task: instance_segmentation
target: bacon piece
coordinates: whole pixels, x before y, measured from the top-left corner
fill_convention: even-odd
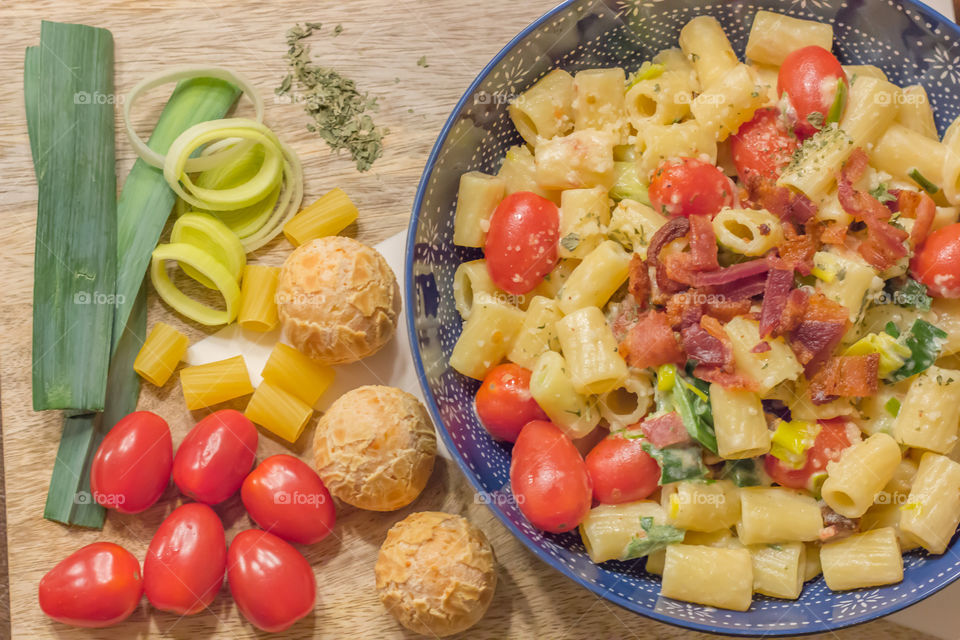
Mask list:
[[[659,254],[666,245],[675,240],[686,236],[690,230],[690,221],[686,218],[681,216],[672,218],[653,234],[647,249],[647,262],[655,268],[655,275],[658,287],[663,292],[667,294],[675,293],[686,288],[683,284],[672,280],[667,273],[666,266],[659,258]]]
[[[819,542],[835,541],[849,536],[856,532],[859,528],[859,519],[851,519],[837,513],[824,503],[821,503],[821,511],[824,527],[819,534]]]
[[[726,370],[732,367],[732,353],[728,346],[697,323],[684,327],[681,331],[681,337],[682,345],[688,357],[694,359],[700,364],[710,367],[719,367]],[[704,316],[700,322],[710,317]]]
[[[710,287],[710,290],[717,295],[722,297],[726,300],[740,303],[745,302],[750,303],[749,299],[754,297],[763,293],[767,276],[766,273],[761,273],[727,284]]]
[[[709,367],[701,365],[694,368],[693,375],[696,377],[707,382],[714,383],[726,389],[749,391],[758,391],[759,388],[755,380],[738,372],[726,372],[718,367]]]
[[[636,305],[642,310],[646,309],[652,289],[647,262],[638,254],[634,254],[631,259],[628,269],[629,277],[628,292],[632,295]]]
[[[692,441],[678,413],[672,411],[657,417],[648,419],[640,423],[639,427],[652,445],[658,448],[662,448]]]
[[[795,226],[786,222],[783,226],[785,240],[778,247],[779,256],[782,262],[803,275],[809,275],[813,267],[813,258],[820,245],[819,238],[819,225],[812,223],[804,226],[804,234],[799,234]]]
[[[786,335],[793,331],[799,324],[806,310],[810,296],[808,292],[802,289],[795,289],[788,294],[787,303],[781,315],[774,333],[775,336],[779,336]]]
[[[907,238],[907,232],[888,223],[891,211],[868,192],[854,189],[853,185],[863,174],[867,166],[868,160],[866,153],[858,147],[853,152],[843,168],[838,183],[838,198],[843,208],[856,219],[865,223],[867,227],[867,239],[860,244],[858,251],[871,265],[880,270],[887,269],[908,253],[903,241]]]
[[[710,216],[690,216],[690,245],[692,262],[691,269],[698,271],[711,271],[719,269],[717,240],[710,218]]]
[[[751,353],[759,354],[769,352],[772,348],[770,344],[766,341],[761,341],[751,349]]]
[[[747,314],[750,310],[752,303],[748,298],[742,299],[730,299],[725,296],[718,294],[708,294],[704,309],[704,314],[717,319],[722,323],[726,323],[736,317]]]
[[[824,227],[820,233],[820,238],[821,242],[832,245],[843,246],[846,242],[847,234],[849,230],[849,226],[839,222],[831,222]]]
[[[699,293],[695,290],[689,290],[689,291],[677,293],[670,297],[667,302],[665,311],[670,325],[675,329],[679,330],[688,325],[693,324],[698,324],[703,313],[703,306],[699,301]]]
[[[754,276],[766,273],[770,268],[770,263],[764,259],[757,259],[729,266],[712,271],[693,274],[694,285],[699,287],[727,285]]]
[[[678,344],[674,333],[664,312],[649,310],[642,313],[619,346],[619,354],[625,358],[628,365],[637,368],[655,367],[669,363],[680,364],[684,363],[686,359]]]
[[[778,267],[771,270],[768,274],[765,286],[761,311],[761,319],[759,325],[759,331],[762,338],[770,335],[777,329],[779,322],[786,307],[788,298],[793,287],[794,279],[794,273],[792,268],[784,268]]]
[[[811,378],[839,344],[849,327],[849,315],[847,309],[841,305],[828,299],[822,293],[817,293],[810,297],[802,316],[794,329],[790,333],[790,343],[800,363],[804,365],[807,377]]]
[[[619,303],[615,303],[616,307],[611,324],[611,329],[616,341],[621,342],[625,338],[632,326],[636,324],[641,310],[631,294],[628,293]]]
[[[778,185],[773,180],[754,174],[747,179],[747,186],[750,202],[756,208],[762,208],[769,211],[785,222],[804,223],[813,218],[817,211],[816,205],[803,194],[784,186]]]
[[[875,395],[878,389],[878,381],[879,353],[873,353],[867,355],[830,357],[820,371],[810,379],[809,387],[811,402],[816,405],[825,404],[839,397],[867,397]]]
[[[898,209],[904,218],[914,218],[915,222],[910,233],[910,244],[916,249],[926,238],[932,226],[936,212],[936,205],[933,199],[926,193],[904,190],[900,190],[897,197]]]

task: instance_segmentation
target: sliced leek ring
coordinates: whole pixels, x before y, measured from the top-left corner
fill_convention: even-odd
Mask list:
[[[204,251],[227,268],[235,280],[239,281],[246,263],[245,251],[238,237],[228,226],[213,216],[205,213],[189,212],[178,218],[173,227],[170,239],[171,244],[183,243],[190,244]],[[218,288],[211,280],[189,265],[182,263],[181,268],[189,276],[210,289]]]
[[[158,294],[169,306],[182,315],[201,324],[212,326],[227,324],[235,320],[239,307],[240,289],[236,280],[227,268],[204,250],[187,243],[159,244],[152,253],[150,273],[152,283]],[[166,261],[176,261],[182,266],[189,266],[211,281],[224,298],[225,310],[214,309],[188,296],[177,288],[170,279],[166,269]]]

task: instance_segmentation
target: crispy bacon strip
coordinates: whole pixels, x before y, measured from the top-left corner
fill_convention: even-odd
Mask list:
[[[830,300],[819,292],[810,297],[801,317],[795,328],[790,332],[790,344],[800,363],[804,365],[807,378],[811,377],[815,374],[826,359],[830,357],[849,327],[849,315],[847,309],[838,303]]]
[[[936,212],[936,205],[934,201],[927,193],[902,190],[897,195],[898,208],[901,213],[902,217],[916,219],[910,234],[910,244],[916,249],[926,238],[932,226]]]
[[[619,352],[629,366],[639,368],[656,367],[666,363],[682,364],[687,360],[679,345],[665,312],[649,310],[642,313],[619,346]]]
[[[879,354],[874,353],[867,355],[830,357],[819,372],[811,378],[809,387],[811,402],[816,405],[825,404],[840,397],[867,397],[875,395],[878,389],[878,380]]]
[[[655,268],[655,275],[658,287],[663,293],[669,294],[684,290],[687,286],[670,278],[667,272],[666,266],[660,259],[659,254],[665,246],[674,240],[685,237],[690,232],[690,223],[687,218],[681,216],[672,218],[653,235],[647,250],[647,262]]]
[[[727,371],[732,370],[732,352],[729,346],[708,331],[700,324],[693,324],[685,327],[681,330],[681,339],[683,347],[688,357],[694,359],[700,364],[710,367],[719,367]],[[701,319],[701,323],[708,319],[717,322],[717,320],[705,316]]]
[[[658,448],[662,448],[692,441],[678,413],[672,411],[660,416],[643,421],[639,427],[652,445]]]
[[[907,249],[902,242],[908,237],[906,232],[888,223],[891,213],[889,209],[867,192],[854,189],[853,185],[863,174],[867,167],[868,157],[861,148],[854,150],[841,172],[838,182],[838,197],[843,208],[856,219],[865,223],[867,227],[867,239],[860,244],[858,251],[871,265],[880,270],[887,269],[907,254]]]
[[[824,527],[819,534],[819,538],[820,542],[835,541],[849,536],[858,531],[859,525],[859,519],[851,519],[837,513],[825,504],[821,504],[821,511]]]
[[[849,230],[849,226],[839,222],[831,222],[822,228],[820,235],[821,242],[832,245],[843,246],[846,242],[847,234]]]
[[[646,309],[652,289],[647,262],[638,254],[634,254],[631,259],[628,269],[629,278],[628,291],[641,311]]]
[[[759,331],[762,338],[769,336],[777,329],[781,318],[786,307],[788,298],[793,287],[794,279],[794,273],[792,268],[783,268],[779,266],[769,272],[766,280],[761,311],[761,319],[759,325]]]
[[[749,194],[749,201],[756,208],[766,209],[785,222],[804,223],[813,218],[817,211],[816,205],[803,194],[787,187],[778,185],[772,180],[755,174],[747,178],[747,187]]]
[[[734,318],[749,313],[752,303],[748,298],[740,299],[730,299],[724,295],[715,294],[707,296],[707,301],[704,308],[704,314],[716,319],[725,324]]]
[[[738,372],[726,372],[718,367],[709,367],[701,365],[695,368],[693,372],[694,376],[704,381],[717,384],[726,389],[748,391],[758,391],[759,388],[755,380]]]
[[[785,222],[783,226],[785,239],[778,247],[779,256],[782,263],[804,275],[809,275],[813,267],[813,258],[820,245],[819,236],[819,225],[815,223],[805,225],[803,234],[799,233],[794,225]]]
[[[718,254],[718,248],[715,233],[709,216],[693,216],[689,217],[690,225],[690,245],[692,261],[691,268],[697,271],[711,271],[719,269]]]

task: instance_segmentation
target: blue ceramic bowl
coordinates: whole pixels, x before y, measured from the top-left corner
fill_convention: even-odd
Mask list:
[[[512,499],[509,484],[510,447],[489,437],[477,420],[472,401],[479,384],[450,369],[448,359],[462,326],[453,298],[453,274],[459,263],[480,257],[480,251],[452,245],[455,198],[460,174],[473,169],[494,174],[507,148],[522,141],[507,115],[506,102],[553,68],[576,69],[622,65],[629,73],[662,48],[676,46],[680,28],[695,15],[708,14],[719,19],[738,54],[742,55],[755,12],[763,8],[834,25],[835,49],[842,63],[879,65],[897,85],[920,83],[927,89],[941,134],[960,109],[960,27],[924,5],[908,0],[769,0],[747,1],[659,0],[570,0],[547,13],[510,41],[478,75],[454,109],[435,144],[420,181],[409,227],[405,279],[409,336],[422,389],[443,441],[479,494],[501,520],[537,557],[591,591],[632,611],[657,620],[697,630],[740,635],[789,635],[827,631],[867,621],[907,607],[938,591],[960,576],[960,548],[955,539],[947,553],[939,557],[916,551],[906,555],[904,582],[893,586],[837,593],[827,589],[822,577],[807,584],[800,599],[791,601],[757,597],[747,613],[722,610],[661,598],[659,579],[643,572],[643,561],[591,563],[577,534],[545,535],[528,524]]]

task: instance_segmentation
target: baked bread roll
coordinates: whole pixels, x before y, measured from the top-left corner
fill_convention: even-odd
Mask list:
[[[329,491],[342,501],[363,509],[378,511],[390,511],[406,506],[418,496],[426,485],[433,468],[437,446],[434,428],[426,410],[416,397],[398,389],[384,386],[365,386],[353,390],[338,398],[318,422],[314,439],[315,467]]]
[[[468,629],[482,618],[490,604],[496,587],[496,574],[492,549],[484,533],[461,516],[438,512],[421,512],[410,515],[393,526],[380,549],[375,567],[376,587],[381,601],[403,626],[420,634],[437,637],[448,636]]]
[[[332,236],[313,240],[300,246],[289,255],[280,273],[277,291],[278,313],[286,335],[294,347],[323,364],[331,365],[355,362],[376,352],[394,336],[400,308],[400,295],[395,276],[383,256],[375,250],[347,237]]]

